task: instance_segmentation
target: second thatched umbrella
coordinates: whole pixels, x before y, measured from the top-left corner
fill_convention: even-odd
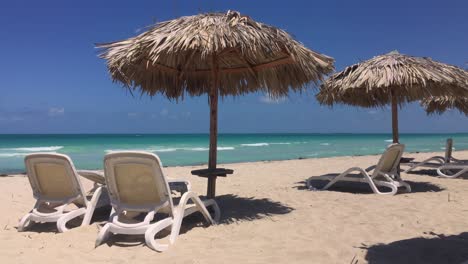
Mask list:
[[[294,39],[286,32],[277,28],[257,22],[236,12],[229,11],[225,14],[217,13],[188,16],[160,23],[140,35],[121,41],[98,45],[103,51],[101,57],[107,60],[107,65],[113,80],[124,84],[124,86],[132,90],[138,89],[143,93],[153,96],[159,93],[171,99],[182,99],[184,95],[197,96],[208,93],[210,106],[210,137],[208,169],[196,173],[208,177],[208,197],[214,197],[216,177],[224,175],[229,171],[216,168],[217,158],[217,120],[218,96],[239,95],[262,90],[273,97],[285,96],[290,90],[299,91],[307,87],[308,83],[321,81],[324,75],[333,71],[333,59],[308,49]]]
[[[468,98],[464,97],[446,96],[437,96],[433,97],[427,98],[421,101],[421,106],[425,108],[426,112],[429,114],[441,114],[446,111],[451,110],[458,110],[468,116]]]
[[[398,126],[398,107],[408,102],[425,99],[434,96],[468,96],[468,72],[458,67],[434,61],[429,58],[408,56],[394,51],[387,54],[375,57],[369,60],[347,67],[342,71],[333,75],[322,84],[320,92],[316,96],[321,104],[332,105],[336,103],[341,103],[364,107],[381,107],[390,104],[392,109],[392,121],[393,143],[399,143]]]

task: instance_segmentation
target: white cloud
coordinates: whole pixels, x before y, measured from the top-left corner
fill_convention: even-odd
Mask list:
[[[165,108],[160,111],[160,115],[164,117],[168,115],[169,114],[169,110]]]
[[[130,118],[136,118],[138,115],[138,113],[134,112],[131,112],[127,113],[127,116]]]
[[[183,117],[187,118],[187,119],[191,117],[191,112],[189,111],[185,112],[182,113]]]
[[[276,98],[272,97],[269,93],[266,93],[266,94],[262,96],[259,98],[260,102],[268,104],[279,104],[285,102],[287,99],[287,97],[282,97]]]
[[[13,121],[20,121],[24,120],[24,118],[20,116],[14,116],[10,119]]]
[[[65,113],[65,109],[62,107],[51,107],[50,109],[49,107],[48,115],[52,117],[57,116],[63,116]]]

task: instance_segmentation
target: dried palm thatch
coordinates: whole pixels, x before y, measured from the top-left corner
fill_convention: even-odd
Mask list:
[[[416,57],[404,55],[394,51],[387,54],[375,57],[369,60],[347,67],[344,70],[333,75],[322,84],[321,90],[317,96],[317,98],[321,104],[332,105],[336,103],[342,103],[356,106],[367,107],[380,107],[391,103],[391,95],[397,98],[398,104],[419,100],[433,96],[442,95],[464,95],[468,94],[468,72],[458,67],[434,61],[426,57]]]
[[[214,197],[216,176],[224,173],[216,174],[217,138],[217,118],[218,96],[236,96],[255,91],[264,91],[274,98],[284,97],[290,90],[301,91],[310,83],[317,83],[322,80],[323,76],[333,71],[333,59],[308,49],[284,31],[268,25],[257,22],[246,16],[242,16],[237,12],[228,11],[226,14],[214,13],[183,17],[159,23],[140,35],[121,41],[96,45],[103,50],[100,57],[105,59],[113,80],[119,82],[132,91],[138,90],[151,96],[161,94],[171,99],[178,100],[186,95],[195,96],[209,93],[210,111],[210,135],[209,170],[214,173],[208,177],[208,197]]]
[[[320,92],[316,96],[320,103],[331,106],[337,103],[341,103],[364,107],[382,107],[388,104],[392,105],[393,142],[398,142],[398,107],[405,103],[434,96],[468,96],[468,72],[458,67],[434,61],[430,58],[407,56],[394,51],[387,54],[375,57],[371,59],[348,67],[333,75],[322,84]]]
[[[464,97],[444,96],[439,96],[437,97],[433,97],[425,99],[421,101],[421,106],[425,108],[428,114],[441,114],[446,111],[454,109],[458,110],[468,116],[468,98]]]
[[[109,71],[114,81],[120,82],[130,89],[139,89],[150,96],[160,93],[171,99],[182,98],[186,92],[193,97],[211,92],[214,70],[218,75],[218,88],[221,96],[242,94],[262,90],[275,97],[285,96],[290,89],[299,90],[306,87],[308,83],[321,81],[323,75],[333,72],[333,59],[308,49],[284,31],[255,21],[249,17],[241,15],[237,12],[230,11],[225,14],[215,13],[188,16],[156,24],[147,31],[137,36],[121,41],[96,45],[104,51],[100,56],[106,60]]]

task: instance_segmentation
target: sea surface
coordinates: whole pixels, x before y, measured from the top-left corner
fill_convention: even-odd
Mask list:
[[[104,155],[113,151],[130,150],[141,150],[159,154],[164,166],[206,164],[208,159],[209,135],[205,134],[98,134],[62,135],[55,134],[51,135],[0,135],[0,174],[25,172],[23,160],[25,155],[36,152],[57,152],[69,155],[78,169],[102,169]],[[228,163],[271,160],[285,160],[289,159],[378,154],[382,153],[387,145],[392,142],[390,134],[220,134],[218,142],[218,163]],[[405,143],[407,152],[423,152],[444,151],[446,137],[454,138],[454,146],[456,150],[468,150],[468,133],[463,134],[401,134],[400,142]]]

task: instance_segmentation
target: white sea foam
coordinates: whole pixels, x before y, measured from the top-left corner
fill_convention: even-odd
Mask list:
[[[195,147],[193,148],[151,148],[139,150],[125,149],[109,149],[104,151],[107,153],[117,152],[124,151],[144,151],[160,153],[165,152],[172,152],[180,150],[191,151],[208,151],[209,149],[210,148],[200,147]],[[227,150],[233,150],[236,148],[232,147],[219,147],[216,149],[220,151]]]
[[[218,147],[217,150],[221,150],[219,151],[226,150],[233,150],[236,148],[232,147]]]
[[[329,143],[320,143],[321,146],[328,146],[331,144]]]
[[[121,152],[132,151],[149,151],[151,150],[139,149],[109,149],[104,151],[107,153]]]
[[[27,153],[0,153],[0,157],[18,157],[27,155]]]
[[[197,147],[195,148],[185,148],[184,150],[199,151],[208,151],[209,149],[210,148]]]
[[[6,148],[0,149],[1,150],[9,150],[27,152],[38,152],[43,151],[45,152],[56,151],[63,148],[63,146],[49,146],[45,147],[29,147],[11,148]]]
[[[184,150],[195,151],[207,151],[210,149],[208,148],[200,147],[197,147],[193,148],[184,148]],[[218,152],[219,151],[228,150],[233,150],[236,148],[232,147],[217,147]]]
[[[295,144],[304,144],[309,142],[306,141],[295,141],[291,143]]]
[[[241,146],[257,147],[262,146],[267,146],[270,144],[268,143],[253,143],[249,144],[241,144]]]
[[[155,149],[151,151],[154,152],[152,151],[156,152],[172,152],[177,151],[177,148],[162,148],[160,149]]]
[[[394,141],[392,139],[388,139],[383,141],[388,142],[392,143]]]

